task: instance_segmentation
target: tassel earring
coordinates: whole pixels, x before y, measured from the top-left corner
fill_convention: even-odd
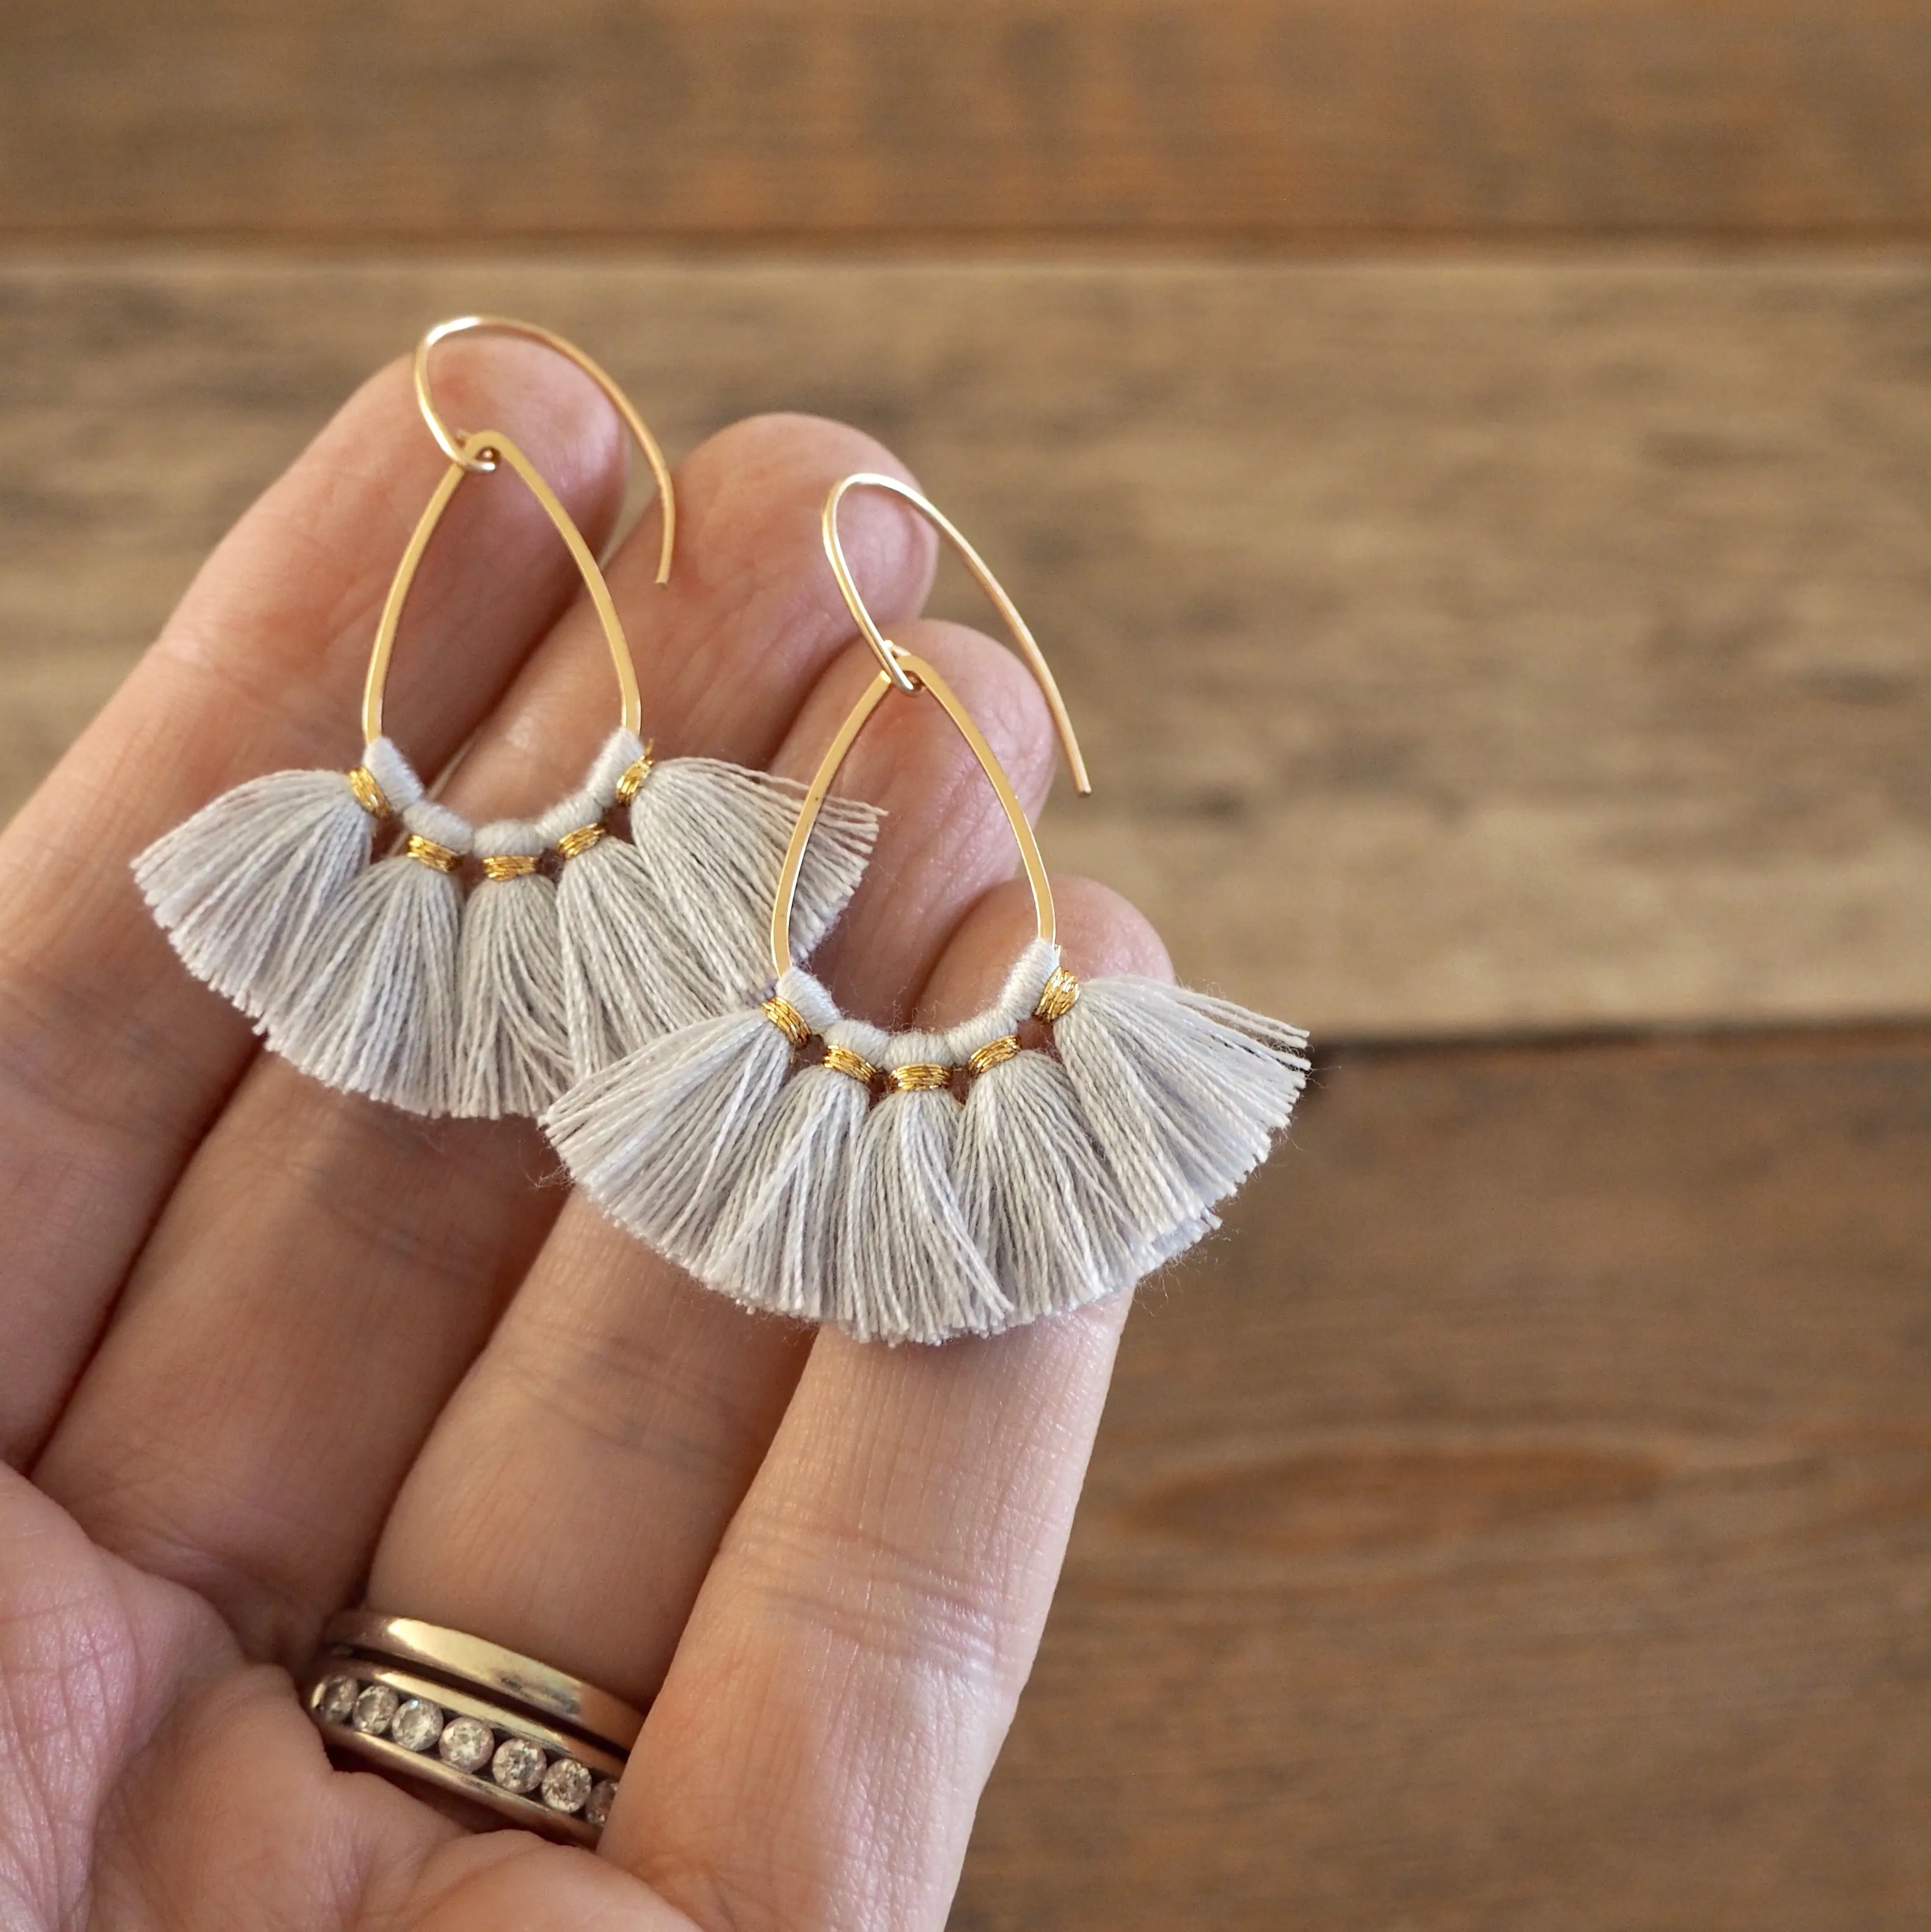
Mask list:
[[[823,512],[826,552],[851,611],[883,668],[847,717],[810,785],[792,834],[772,910],[765,998],[655,1040],[570,1088],[544,1119],[574,1180],[610,1218],[712,1286],[747,1305],[835,1326],[859,1339],[935,1342],[959,1333],[988,1334],[1084,1305],[1132,1284],[1218,1226],[1215,1209],[1261,1160],[1288,1120],[1309,1070],[1302,1031],[1199,992],[1137,976],[1080,981],[1061,964],[1051,886],[1033,830],[1008,778],[970,716],[932,665],[885,639],[866,610],[841,553],[838,506],[854,486],[886,489],[914,506],[956,549],[1002,615],[1045,695],[1078,791],[1091,790],[1063,701],[1036,641],[1002,586],[961,532],[922,495],[888,476],[860,473],[835,487]],[[943,707],[988,775],[1017,839],[1035,904],[1037,929],[988,1010],[947,1032],[892,1034],[841,1015],[826,990],[793,962],[793,898],[828,790],[858,734],[886,699],[922,693]]]
[[[649,463],[663,507],[658,584],[667,582],[675,539],[675,502],[668,466],[648,428],[614,380],[573,344],[532,324],[474,315],[439,323],[417,345],[414,383],[420,411],[450,463],[409,538],[378,624],[363,696],[363,759],[353,770],[277,772],[237,786],[156,842],[133,862],[136,883],[186,966],[253,1018],[272,1048],[326,1084],[426,1114],[538,1114],[568,1085],[659,1035],[736,1006],[765,979],[769,908],[805,788],[708,758],[658,760],[640,735],[642,705],[631,652],[601,566],[559,500],[513,440],[497,429],[454,431],[436,410],[429,380],[430,352],[448,336],[478,328],[508,332],[544,344],[589,374],[617,410]],[[580,788],[536,820],[472,826],[435,801],[383,728],[384,692],[400,619],[426,548],[457,490],[468,476],[507,469],[523,480],[568,547],[598,614],[620,690],[621,719]],[[878,823],[871,808],[842,800],[798,890],[807,948],[832,924],[862,876]],[[607,823],[621,808],[628,836]]]

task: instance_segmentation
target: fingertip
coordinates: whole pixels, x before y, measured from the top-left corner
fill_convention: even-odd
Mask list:
[[[823,502],[835,484],[855,472],[881,471],[910,483],[910,472],[889,451],[866,434],[843,423],[804,414],[773,412],[743,418],[715,433],[689,453],[679,468],[679,507],[690,536],[690,563],[698,572],[743,572],[768,560],[774,572],[803,576],[815,598],[842,606],[819,538]],[[909,506],[882,491],[853,491],[841,507],[839,532],[844,553],[868,608],[881,623],[901,619],[921,608],[936,570],[937,539],[930,526]]]
[[[499,429],[517,444],[559,496],[594,548],[600,546],[621,509],[629,472],[631,440],[616,408],[594,380],[564,356],[537,343],[510,337],[478,334],[447,341],[435,350],[430,372],[433,404],[445,428],[457,436],[483,428]],[[327,466],[391,485],[395,518],[407,530],[448,460],[417,404],[411,354],[396,357],[365,379],[318,435],[310,452]],[[537,506],[526,502],[514,513],[543,520]]]
[[[514,336],[478,332],[439,344],[430,359],[429,379],[433,404],[445,427],[456,435],[486,428],[499,429],[515,441],[567,505],[593,546],[607,533],[622,504],[634,454],[630,434],[614,404],[592,377],[555,350]],[[390,364],[378,379],[403,391],[410,412],[416,412],[412,356]],[[631,400],[647,422],[649,412]]]
[[[898,627],[893,640],[934,665],[981,732],[1030,818],[1043,806],[1054,779],[1057,741],[1044,694],[1027,664],[1004,642],[962,624],[922,618]],[[970,748],[954,733],[961,769],[974,762]]]
[[[1170,957],[1159,933],[1135,904],[1111,886],[1081,874],[1055,874],[1053,880],[1063,962],[1069,970],[1084,978],[1128,974],[1170,981],[1174,976]]]
[[[991,1002],[1018,956],[1036,933],[1036,915],[1031,892],[1025,881],[1014,879],[985,892],[961,921],[937,960],[917,1003],[920,1024],[955,1025]],[[1051,879],[1059,942],[1066,968],[1083,979],[1130,974],[1170,980],[1173,974],[1166,950],[1156,930],[1132,902],[1103,884],[1076,874],[1053,874]]]

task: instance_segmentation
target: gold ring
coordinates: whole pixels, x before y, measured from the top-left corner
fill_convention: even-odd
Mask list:
[[[322,1648],[302,1679],[303,1704],[327,1741],[394,1773],[460,1792],[521,1825],[583,1846],[597,1844],[630,1750],[643,1725],[643,1713],[593,1685],[484,1640],[412,1619],[358,1610],[334,1616],[324,1628]]]

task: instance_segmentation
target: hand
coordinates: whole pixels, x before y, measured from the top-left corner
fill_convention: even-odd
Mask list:
[[[887,1350],[748,1315],[694,1285],[554,1184],[555,1160],[526,1125],[426,1121],[326,1090],[258,1048],[246,1024],[175,962],[134,890],[130,856],[229,784],[276,768],[352,764],[362,667],[389,574],[442,467],[397,364],[368,383],[222,544],[154,647],[0,842],[0,1924],[218,1928],[938,1928],[946,1918],[974,1808],[1036,1650],[1108,1377],[1124,1300],[989,1341]],[[654,587],[654,512],[611,566],[661,752],[712,754],[805,776],[871,670],[819,549],[818,506],[841,474],[897,466],[864,436],[826,422],[779,417],[739,423],[698,448],[679,472],[679,543],[670,587]],[[333,1770],[290,1685],[329,1612],[364,1598],[376,1607],[472,1630],[651,1708],[598,1854],[463,1826],[374,1773]],[[607,663],[562,546],[513,477],[466,482],[436,540],[406,618],[389,702],[395,734],[426,772],[478,734],[449,794],[472,817],[536,811],[571,788],[616,712]],[[870,877],[817,962],[849,1011],[956,1020],[988,997],[1031,928],[1008,831],[970,756],[932,704],[886,706],[847,764],[844,786],[889,812]],[[863,492],[847,502],[846,542],[873,610],[952,680],[1035,807],[1048,787],[1053,743],[1044,707],[1018,660],[984,635],[917,619],[934,563],[930,532],[900,504]],[[613,415],[576,371],[526,344],[474,340],[438,362],[451,418],[517,436],[592,533],[611,527],[625,461]],[[1157,939],[1120,901],[1072,880],[1060,886],[1061,934],[1077,971],[1166,970]]]

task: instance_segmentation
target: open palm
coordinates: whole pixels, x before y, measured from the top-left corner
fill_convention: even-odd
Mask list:
[[[328,1090],[259,1051],[244,1022],[184,973],[148,917],[127,871],[133,853],[229,784],[275,768],[352,764],[362,664],[389,573],[442,466],[397,365],[370,381],[224,542],[142,664],[0,842],[0,1923],[9,1928],[925,1928],[943,1923],[974,1808],[1035,1651],[1105,1388],[1124,1299],[994,1340],[889,1352],[741,1312],[616,1232],[556,1183],[555,1159],[526,1124],[424,1120]],[[803,776],[871,670],[818,549],[817,506],[840,475],[896,465],[868,439],[831,423],[788,417],[738,424],[681,466],[676,566],[657,589],[654,530],[640,527],[610,567],[661,754],[711,754]],[[466,1827],[378,1775],[332,1769],[290,1686],[329,1612],[359,1601],[472,1631],[596,1682],[650,1712],[597,1854]],[[565,791],[615,716],[607,665],[566,554],[520,486],[502,476],[460,492],[417,584],[391,688],[392,730],[426,772],[473,738],[448,796],[473,818],[535,810]],[[888,812],[870,875],[817,962],[848,1012],[958,1018],[985,1000],[1032,927],[998,806],[935,705],[889,705],[849,760],[843,784]],[[1034,806],[1051,778],[1051,728],[1023,667],[985,636],[917,619],[934,565],[929,531],[901,505],[873,496],[849,504],[846,544],[872,609],[954,683]],[[448,413],[517,436],[590,532],[610,527],[625,471],[617,420],[587,380],[529,344],[478,340],[448,352]],[[1117,899],[1067,884],[1060,934],[1077,971],[1165,970],[1157,939]]]

